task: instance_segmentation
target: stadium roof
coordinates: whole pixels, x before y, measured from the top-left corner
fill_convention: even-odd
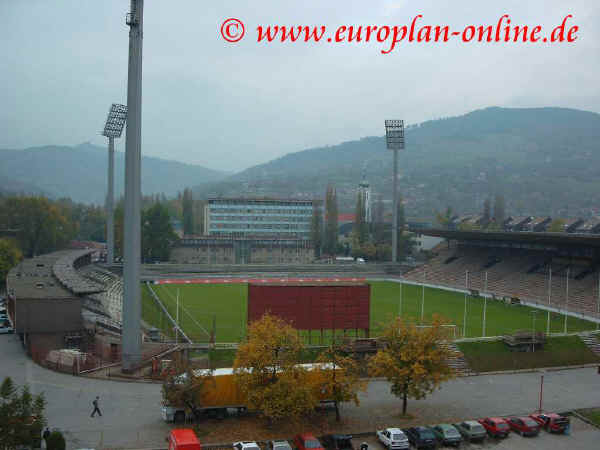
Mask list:
[[[471,231],[449,230],[443,229],[413,229],[410,231],[429,236],[433,236],[456,240],[467,241],[486,241],[509,242],[558,246],[581,247],[583,246],[588,247],[600,248],[600,236],[596,235],[565,233],[551,232],[515,232],[493,231],[481,231],[479,230]]]

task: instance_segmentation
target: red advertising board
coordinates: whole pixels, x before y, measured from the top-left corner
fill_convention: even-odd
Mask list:
[[[248,288],[248,322],[259,319],[267,312],[289,321],[296,329],[305,330],[334,329],[359,329],[368,330],[370,315],[370,285],[363,283],[316,284],[286,284],[282,283],[256,284],[249,283]]]

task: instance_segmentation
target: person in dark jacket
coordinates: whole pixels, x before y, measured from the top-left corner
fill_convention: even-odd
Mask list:
[[[100,416],[102,416],[101,412],[99,408],[99,396],[96,396],[92,403],[94,407],[91,417],[95,417],[94,416],[97,412]]]

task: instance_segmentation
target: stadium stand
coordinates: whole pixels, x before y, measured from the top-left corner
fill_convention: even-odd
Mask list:
[[[421,230],[422,233],[449,238],[447,242],[439,245],[435,250],[435,256],[426,263],[405,274],[405,279],[421,283],[482,292],[486,290],[486,272],[487,276],[487,292],[498,298],[515,298],[550,306],[598,318],[600,251],[600,237],[593,236],[580,237],[554,233],[549,239],[549,233],[495,233],[441,230]],[[541,239],[535,239],[537,235],[543,235]],[[552,273],[550,286],[550,269]]]
[[[95,265],[88,265],[79,270],[79,274],[92,282],[102,286],[102,291],[90,294],[86,298],[87,302],[83,305],[86,309],[106,317],[112,320],[112,326],[118,326],[120,328],[122,317],[123,281],[119,276],[107,270]]]

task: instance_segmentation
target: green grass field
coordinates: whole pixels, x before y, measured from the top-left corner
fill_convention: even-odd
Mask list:
[[[562,336],[548,339],[543,349],[533,352],[522,352],[510,351],[507,345],[501,341],[485,342],[462,342],[457,344],[459,348],[464,354],[470,368],[478,372],[488,372],[493,371],[527,369],[541,367],[550,367],[585,364],[599,362],[600,358],[596,355],[576,336]]]
[[[595,424],[596,424],[596,426],[600,427],[600,408],[590,408],[588,409],[583,409],[577,410],[577,411]]]
[[[246,324],[247,300],[247,284],[215,284],[197,285],[151,285],[174,319],[176,315],[176,297],[179,289],[180,311],[180,322],[185,332],[195,342],[207,342],[215,320],[217,342],[237,342],[243,338]],[[379,334],[384,324],[400,313],[421,324],[422,287],[410,285],[402,285],[402,299],[400,303],[400,288],[396,282],[371,282],[371,336]],[[500,301],[487,300],[486,336],[501,335],[524,329],[531,330],[533,326],[534,309],[526,306],[508,305]],[[433,313],[437,313],[446,318],[450,324],[456,325],[457,338],[463,335],[463,321],[465,302],[463,294],[426,287],[422,324],[429,324]],[[484,302],[482,298],[467,297],[466,337],[481,337]],[[172,336],[172,330],[144,284],[142,288],[143,298],[143,319]],[[568,317],[568,332],[596,329],[595,323]],[[563,332],[564,316],[551,313],[551,332]],[[547,311],[537,310],[535,328],[540,331],[546,331]],[[313,335],[313,343],[316,343],[316,331]]]

